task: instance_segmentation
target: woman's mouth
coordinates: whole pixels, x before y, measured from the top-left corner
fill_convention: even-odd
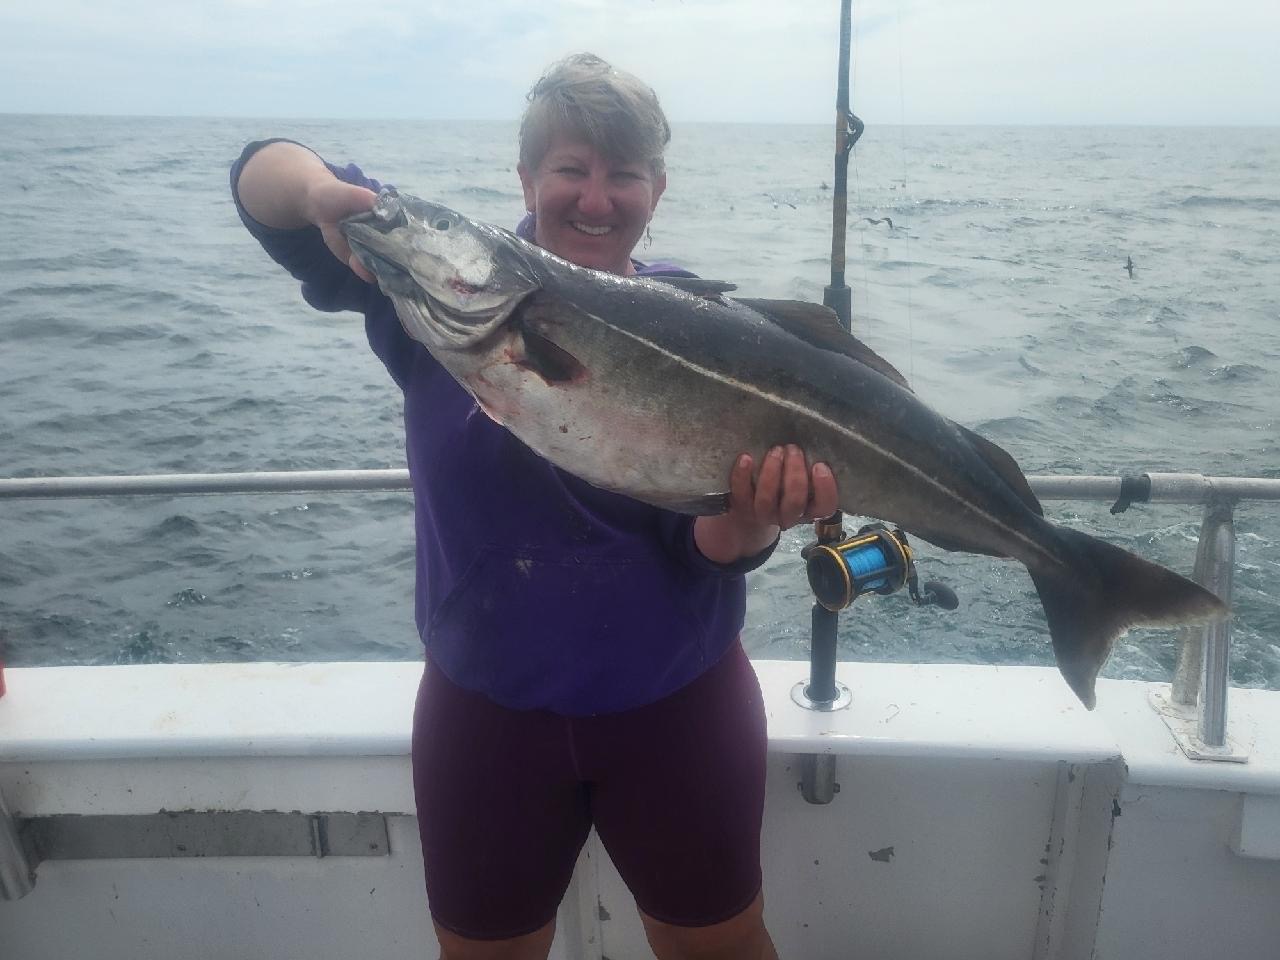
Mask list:
[[[607,225],[596,226],[571,220],[570,225],[579,232],[592,236],[602,236],[611,232],[614,227]]]

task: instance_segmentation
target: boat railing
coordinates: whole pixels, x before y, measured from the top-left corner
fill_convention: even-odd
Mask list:
[[[1201,505],[1203,512],[1193,577],[1231,606],[1235,552],[1234,509],[1242,501],[1280,501],[1280,479],[1215,477],[1192,473],[1153,472],[1124,476],[1078,476],[1044,475],[1027,477],[1035,494],[1042,500],[1112,501],[1115,514],[1138,502]],[[234,494],[412,490],[406,469],[339,470],[108,476],[0,478],[0,500]],[[1231,634],[1230,617],[1206,625],[1182,630],[1176,668],[1167,699],[1157,705],[1188,757],[1210,760],[1243,760],[1243,756],[1227,737],[1227,706]]]

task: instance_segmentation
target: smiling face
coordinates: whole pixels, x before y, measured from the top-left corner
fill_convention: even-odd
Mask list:
[[[666,174],[656,174],[647,161],[625,162],[609,158],[591,145],[557,133],[535,169],[518,166],[527,208],[536,214],[535,242],[545,249],[580,266],[625,275],[635,273],[630,256],[642,234],[666,186]]]

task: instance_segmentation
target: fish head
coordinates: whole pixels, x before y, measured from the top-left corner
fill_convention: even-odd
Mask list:
[[[518,239],[490,225],[472,221],[444,206],[389,189],[381,191],[370,211],[346,219],[339,225],[354,254],[377,279],[381,290],[391,298],[408,333],[432,349],[465,350],[484,340],[505,323],[520,302],[540,286]]]

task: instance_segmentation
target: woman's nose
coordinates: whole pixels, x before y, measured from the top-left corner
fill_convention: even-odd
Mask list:
[[[579,208],[584,215],[601,216],[611,212],[612,202],[608,190],[607,180],[601,177],[592,176],[587,178],[583,184],[578,203]]]

